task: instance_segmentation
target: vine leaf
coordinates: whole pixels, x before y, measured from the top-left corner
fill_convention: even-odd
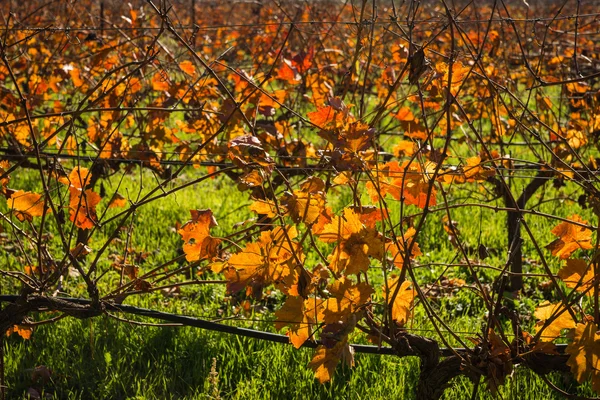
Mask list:
[[[553,228],[551,232],[559,238],[557,239],[546,246],[547,249],[551,250],[552,255],[565,259],[569,258],[572,253],[579,248],[584,249],[589,249],[593,248],[591,241],[592,230],[567,222],[563,222]],[[587,221],[582,220],[578,215],[574,215],[569,218],[574,222],[587,224]]]
[[[362,282],[355,284],[349,279],[342,277],[329,286],[329,291],[334,295],[321,304],[323,311],[319,315],[326,324],[346,323],[352,320],[352,315],[359,313],[365,304],[367,304],[371,296],[374,292],[373,288],[368,283]]]
[[[118,208],[125,207],[127,204],[127,200],[124,196],[117,192],[115,192],[115,193],[111,199],[108,206],[110,208]]]
[[[186,260],[190,262],[213,257],[216,255],[218,245],[220,244],[220,240],[210,235],[210,229],[218,224],[210,208],[202,210],[190,210],[191,216],[191,220],[187,222],[177,231],[182,237],[184,241],[183,250],[186,256]]]
[[[542,335],[541,334],[542,341],[552,341],[561,336],[561,331],[564,329],[570,329],[575,327],[576,323],[571,316],[562,303],[551,303],[548,301],[544,301],[535,309],[534,316],[540,320],[535,326],[536,332],[544,331]],[[549,323],[546,322],[555,315],[559,315]]]
[[[366,188],[373,202],[376,203],[388,193],[396,200],[401,200],[408,205],[414,205],[423,209],[428,206],[435,206],[437,203],[436,197],[437,191],[430,178],[432,177],[436,167],[436,164],[432,162],[427,162],[422,166],[416,162],[405,161],[401,166],[397,161],[392,161],[381,166],[373,182],[367,182]],[[428,194],[431,189],[431,195]]]
[[[270,231],[262,232],[258,242],[248,243],[243,250],[231,256],[227,262],[230,268],[225,269],[224,274],[228,282],[227,287],[229,293],[236,293],[247,287],[247,293],[257,298],[261,298],[262,288],[272,283],[281,285],[281,288],[286,294],[293,285],[298,283],[300,268],[296,268],[296,259],[302,261],[303,257],[300,244],[292,241],[298,234],[296,226],[277,227]]]
[[[585,324],[577,324],[571,335],[574,340],[567,347],[565,351],[570,356],[566,364],[571,367],[571,371],[579,383],[583,383],[586,379],[591,378],[593,391],[600,392],[600,337],[597,333],[598,328],[596,324],[592,322],[588,322]]]
[[[347,339],[337,342],[333,347],[329,348],[325,346],[319,346],[309,365],[311,369],[315,372],[315,376],[319,381],[320,383],[324,383],[330,380],[337,365],[342,358],[346,359],[351,366],[355,363],[352,356],[353,352],[348,343]]]
[[[593,268],[589,267],[586,261],[582,259],[568,259],[565,266],[558,271],[558,277],[570,288],[576,288],[577,291],[584,292],[588,290],[593,283],[594,277],[594,273]],[[591,292],[587,293],[591,295]]]
[[[10,165],[8,161],[2,160],[4,161],[0,161],[0,194],[5,194],[6,192],[7,186],[10,181],[10,177],[6,172],[10,167]]]
[[[41,195],[33,192],[27,192],[20,190],[13,193],[8,201],[8,206],[13,210],[16,217],[22,222],[26,220],[31,222],[34,217],[42,216],[46,210],[45,203],[43,200]]]
[[[91,189],[85,189],[91,182],[92,175],[87,168],[79,167],[75,167],[71,172],[69,176],[69,188],[70,198],[69,203],[70,221],[74,223],[78,228],[85,229],[90,229],[94,227],[97,222],[96,206],[100,203],[101,199],[100,195],[95,192]]]
[[[196,70],[194,65],[191,61],[187,60],[186,60],[179,63],[179,67],[187,74],[191,76],[192,76],[195,74]]]
[[[282,205],[286,207],[290,216],[296,223],[301,222],[308,224],[314,223],[319,217],[322,211],[325,207],[326,200],[323,190],[325,186],[324,182],[318,178],[314,177],[302,182],[300,190],[296,190],[292,193],[286,192],[281,198]]]
[[[490,359],[487,365],[487,384],[492,394],[496,394],[499,387],[505,383],[506,379],[513,371],[513,364],[511,360],[511,352],[509,347],[504,342],[500,336],[491,329],[488,332],[488,337],[490,349]]]
[[[28,340],[30,339],[33,331],[33,328],[28,326],[20,325],[14,325],[6,331],[6,336],[10,336],[11,334],[16,333],[23,338],[23,339]]]
[[[275,313],[276,320],[275,325],[276,329],[280,330],[286,326],[290,327],[289,328],[286,334],[290,339],[290,341],[295,348],[300,348],[309,338],[311,336],[310,329],[311,322],[304,311],[304,299],[299,296],[288,296],[282,307],[277,311]]]
[[[369,257],[373,257],[379,259],[383,257],[384,244],[382,236],[374,229],[369,229],[365,227],[361,221],[360,215],[349,208],[345,208],[343,217],[335,216],[329,224],[325,225],[319,236],[320,240],[329,243],[336,241],[339,242],[330,257],[330,269],[336,273],[357,274],[362,271],[366,272],[370,263]]]
[[[398,268],[403,268],[404,263],[404,259],[408,248],[411,248],[410,258],[414,258],[423,255],[417,242],[413,243],[416,232],[415,227],[411,227],[403,232],[403,236],[398,238],[398,243],[391,241],[387,243],[386,247],[386,251],[390,252],[392,256],[392,263]]]
[[[265,215],[269,218],[274,218],[277,214],[277,207],[274,201],[268,200],[256,199],[249,207],[250,210],[256,212],[254,213]]]
[[[392,319],[400,326],[404,326],[408,321],[413,304],[416,292],[411,286],[411,282],[407,281],[402,282],[395,298],[392,298],[395,294],[398,283],[398,278],[396,277],[387,280],[387,285],[383,286],[386,300],[391,310]]]

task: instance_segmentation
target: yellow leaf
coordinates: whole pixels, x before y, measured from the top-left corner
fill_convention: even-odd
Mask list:
[[[344,216],[342,217],[335,216],[329,224],[325,225],[323,229],[319,235],[319,239],[324,242],[329,243],[349,238],[352,234],[360,232],[363,228],[363,225],[360,219],[360,215],[354,212],[352,209],[346,208],[344,211]]]
[[[335,344],[331,349],[324,346],[319,346],[309,365],[311,369],[315,372],[315,376],[321,384],[331,380],[335,369],[345,351],[349,346],[346,339]]]
[[[286,193],[281,198],[281,202],[287,209],[290,216],[296,223],[301,222],[308,224],[314,223],[318,218],[325,205],[325,198],[322,192],[313,193],[297,190],[292,193],[294,194]]]
[[[561,331],[564,329],[569,329],[574,328],[576,324],[570,314],[561,303],[551,303],[547,301],[544,301],[535,309],[534,316],[541,321],[536,323],[535,328],[536,332],[542,331],[541,339],[544,341],[552,341],[561,336]],[[547,324],[546,323],[550,318],[559,314],[560,312],[560,315]]]
[[[577,288],[576,290],[580,292],[586,291],[593,284],[594,276],[594,270],[592,266],[588,266],[587,261],[580,259],[568,259],[565,266],[558,272],[558,277],[565,282],[566,286],[570,288]],[[591,290],[587,294],[592,295]]]
[[[565,351],[569,356],[567,363],[571,368],[571,371],[579,383],[583,383],[586,379],[591,378],[593,391],[600,392],[600,337],[597,333],[598,328],[594,322],[587,322],[587,324],[577,324],[572,335],[573,340],[567,347]]]
[[[274,201],[257,199],[249,206],[250,210],[255,212],[258,214],[266,215],[269,218],[274,218],[277,214],[277,209]]]
[[[287,326],[289,327],[287,334],[290,339],[290,341],[295,348],[300,348],[311,335],[310,330],[310,322],[304,312],[304,299],[299,296],[288,296],[284,304],[275,314],[276,319],[275,324],[276,329],[280,330]]]

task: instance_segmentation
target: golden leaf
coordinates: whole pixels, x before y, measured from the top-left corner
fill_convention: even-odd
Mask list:
[[[302,222],[309,224],[315,223],[325,206],[325,198],[323,192],[318,192],[314,193],[295,190],[293,194],[287,193],[281,197],[281,204],[286,207],[290,216],[295,223]]]
[[[568,259],[565,266],[558,271],[558,277],[565,282],[566,286],[570,288],[576,288],[577,291],[582,292],[587,291],[593,283],[594,277],[594,270],[592,266],[588,266],[588,263],[582,259]],[[592,295],[591,290],[587,294]]]
[[[564,329],[569,329],[574,328],[576,324],[568,311],[562,303],[551,303],[547,301],[544,301],[535,309],[534,316],[541,321],[536,323],[535,328],[536,332],[542,331],[541,339],[544,341],[552,341],[561,336],[561,331]],[[559,312],[561,314],[548,324],[545,322],[552,317],[558,315]]]
[[[274,201],[257,199],[249,206],[250,210],[255,212],[258,214],[266,215],[269,218],[274,218],[277,214],[277,209]]]
[[[341,358],[349,346],[347,339],[336,343],[331,349],[324,346],[319,346],[309,365],[311,369],[315,372],[315,376],[321,384],[331,380],[334,371]]]
[[[364,227],[360,219],[360,215],[356,213],[350,208],[345,208],[343,217],[335,216],[329,224],[325,225],[323,229],[319,234],[319,239],[324,242],[329,243],[349,238],[353,234],[360,232]]]
[[[279,310],[274,313],[276,318],[275,325],[276,329],[280,330],[287,326],[289,327],[287,334],[290,339],[290,341],[295,348],[300,348],[311,335],[310,330],[310,321],[304,312],[304,299],[299,296],[288,296],[285,302]]]
[[[571,371],[579,383],[583,383],[586,379],[591,378],[593,391],[600,392],[600,335],[597,334],[598,328],[596,324],[592,322],[587,322],[587,324],[577,324],[572,335],[573,340],[567,347],[565,351],[569,356],[567,363],[571,368]]]

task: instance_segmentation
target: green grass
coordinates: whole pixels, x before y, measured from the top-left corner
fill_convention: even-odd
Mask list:
[[[202,399],[211,398],[215,385],[210,384],[211,360],[216,358],[217,386],[221,397],[235,399],[300,399],[304,398],[337,399],[407,399],[413,398],[418,374],[418,361],[413,358],[356,354],[356,368],[339,367],[332,382],[321,386],[313,377],[311,370],[306,367],[312,355],[312,350],[296,350],[288,346],[189,328],[132,326],[103,317],[90,321],[68,320],[39,328],[31,342],[12,337],[7,343],[6,368],[9,389],[8,398],[18,398],[30,387],[41,387],[31,381],[32,370],[37,366],[45,365],[52,370],[52,379],[43,388],[57,399],[117,399],[144,398]],[[501,391],[504,399],[524,399],[557,398],[543,382],[529,371],[519,369]],[[470,399],[473,384],[465,379],[458,379],[446,393],[446,399]],[[483,384],[480,393],[484,394],[488,391]]]
[[[65,320],[53,325],[40,327],[29,342],[15,337],[7,340],[6,369],[9,399],[18,398],[30,387],[41,387],[56,399],[210,399],[216,386],[221,397],[231,399],[413,399],[418,373],[418,361],[414,358],[357,354],[355,369],[339,366],[332,382],[322,385],[316,381],[307,365],[312,355],[312,350],[306,349],[296,350],[289,346],[189,328],[165,327],[142,327],[116,322],[106,317],[91,320]],[[518,368],[500,392],[503,399],[559,399],[543,381],[529,370]],[[455,379],[445,394],[445,399],[469,399],[474,385],[465,378]],[[31,380],[33,368],[43,364],[52,370],[52,379],[43,386]],[[574,390],[575,386],[557,374],[550,378],[560,386]],[[217,385],[210,383],[212,358],[216,358]],[[483,383],[479,392],[482,399],[492,399]]]

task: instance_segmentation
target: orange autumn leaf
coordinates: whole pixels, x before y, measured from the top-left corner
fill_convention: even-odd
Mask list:
[[[567,347],[565,351],[569,356],[567,363],[578,383],[583,383],[586,379],[591,379],[593,391],[600,392],[600,336],[597,332],[598,328],[596,324],[592,322],[588,322],[585,324],[577,324],[571,336],[573,340]]]
[[[392,318],[397,324],[401,326],[405,325],[408,321],[416,294],[415,290],[411,288],[411,283],[407,281],[402,282],[399,289],[397,288],[398,284],[398,278],[392,278],[387,281],[387,285],[383,285],[384,295],[387,303],[391,310],[391,314]]]
[[[535,309],[534,316],[541,321],[536,322],[535,328],[536,332],[542,332],[541,337],[542,341],[552,341],[561,336],[561,331],[564,329],[570,329],[575,327],[576,323],[573,319],[562,303],[551,303],[547,301],[544,301]],[[557,316],[549,323],[546,322],[551,318]]]
[[[415,143],[411,141],[403,140],[397,144],[393,147],[392,151],[394,155],[395,156],[399,158],[403,156],[407,156],[408,157],[412,156],[415,152],[417,147]]]
[[[416,120],[412,112],[409,107],[403,106],[405,107],[401,107],[397,114],[393,115],[394,117],[395,118],[401,121],[412,121]]]
[[[593,247],[591,240],[592,231],[587,228],[567,222],[563,222],[553,228],[551,232],[559,238],[557,239],[546,246],[547,249],[551,250],[552,255],[565,259],[569,258],[572,253],[578,249],[592,249]],[[587,224],[587,221],[582,220],[577,214],[570,217],[570,221]]]
[[[295,67],[293,67],[291,61],[284,58],[283,63],[277,72],[277,78],[286,81],[287,83],[294,84],[299,81],[301,77]]]
[[[155,91],[168,91],[170,86],[169,84],[168,77],[164,74],[160,72],[156,72],[152,77],[151,81],[152,85],[152,89]]]
[[[70,201],[69,205],[70,219],[78,228],[85,229],[91,229],[94,227],[98,220],[96,212],[96,206],[101,202],[101,197],[95,192],[90,189],[84,191],[73,187],[70,187]]]
[[[179,67],[187,74],[191,76],[192,76],[195,74],[196,70],[194,65],[191,61],[187,60],[186,60],[179,63]]]
[[[8,184],[10,180],[10,177],[6,171],[10,168],[10,165],[8,161],[2,160],[4,161],[0,161],[0,193],[4,194],[6,190]]]
[[[108,205],[109,208],[118,208],[125,207],[127,203],[127,199],[119,193],[115,193],[110,201]]]
[[[403,268],[404,264],[404,259],[409,246],[412,246],[411,251],[410,258],[412,259],[421,255],[422,253],[417,242],[413,243],[416,232],[415,227],[409,227],[404,233],[402,237],[398,237],[398,243],[391,242],[387,243],[386,247],[386,251],[390,251],[392,258],[392,263],[398,268]]]
[[[190,210],[191,220],[187,221],[177,232],[181,235],[184,242],[183,249],[186,256],[186,260],[190,262],[213,257],[216,255],[217,250],[220,240],[215,238],[210,235],[210,229],[218,224],[210,208],[203,210]]]
[[[236,293],[245,288],[256,297],[260,297],[261,289],[270,284],[277,284],[287,294],[290,288],[297,283],[297,275],[296,260],[302,261],[303,257],[300,245],[292,240],[298,235],[295,225],[285,227],[277,227],[269,231],[263,231],[257,242],[248,243],[241,251],[232,255],[227,262],[229,266],[224,272],[225,277],[228,282],[227,287],[229,293]]]
[[[78,228],[85,229],[91,229],[96,225],[97,221],[96,206],[101,201],[101,197],[91,189],[84,189],[91,183],[92,175],[88,168],[81,167],[75,167],[68,176],[69,190],[69,205],[70,221],[74,223]]]
[[[340,113],[336,111],[333,107],[329,106],[324,107],[320,108],[316,111],[307,113],[307,115],[310,121],[317,126],[324,127],[328,124],[336,120],[336,118]]]
[[[372,229],[376,228],[376,223],[380,221],[384,218],[388,218],[389,217],[387,209],[374,206],[363,205],[359,207],[351,207],[351,209],[359,214],[361,222],[368,228]]]
[[[323,230],[319,234],[319,239],[327,243],[339,242],[330,257],[330,267],[333,272],[340,273],[344,270],[346,274],[357,274],[361,272],[366,272],[370,263],[369,257],[373,257],[379,259],[383,258],[384,248],[384,244],[382,236],[374,229],[370,229],[364,226],[360,218],[360,214],[355,213],[351,208],[345,208],[343,217],[334,217],[330,223],[324,226]]]
[[[408,205],[414,205],[422,209],[428,206],[434,206],[437,204],[436,195],[437,192],[435,188],[428,183],[423,181],[418,181],[416,182],[407,182],[404,189],[403,193],[404,197],[404,202]]]
[[[13,193],[8,201],[8,207],[14,211],[16,217],[21,221],[31,221],[33,217],[41,216],[45,213],[46,209],[42,195],[36,193],[19,190],[19,191]]]
[[[420,208],[424,208],[427,206],[435,206],[437,203],[436,197],[437,191],[431,178],[435,170],[435,163],[427,162],[422,165],[416,162],[406,161],[401,165],[396,161],[392,161],[381,166],[374,180],[367,182],[366,188],[373,202],[377,202],[387,194],[390,194],[395,200],[401,200],[408,205],[415,205]]]
[[[75,87],[78,88],[82,86],[84,82],[81,78],[80,71],[78,68],[73,68],[69,70],[69,74]]]
[[[356,213],[351,209],[348,208],[344,210],[344,217],[334,216],[330,223],[324,226],[323,230],[319,234],[319,239],[327,243],[335,242],[340,240],[347,239],[353,234],[360,232],[363,228],[363,225],[360,219],[360,215]]]
[[[594,268],[582,259],[568,259],[565,266],[559,270],[558,277],[570,288],[576,288],[577,291],[582,292],[588,290],[593,283],[594,277]],[[592,295],[591,290],[587,294]]]
[[[86,187],[90,183],[92,176],[88,168],[82,167],[75,167],[71,172],[68,177],[69,185],[73,187],[78,189],[82,189]]]
[[[10,336],[11,334],[16,333],[23,338],[23,339],[28,340],[30,339],[34,328],[30,327],[21,325],[14,325],[6,331],[6,336]]]

